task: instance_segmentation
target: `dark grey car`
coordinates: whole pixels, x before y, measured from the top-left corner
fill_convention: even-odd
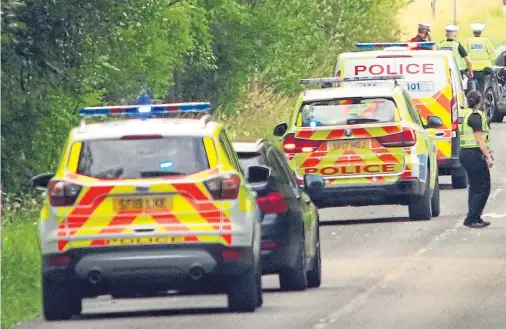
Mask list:
[[[486,76],[484,102],[484,111],[491,122],[502,122],[506,113],[506,45],[505,45],[498,48],[498,54],[492,68],[492,74]]]

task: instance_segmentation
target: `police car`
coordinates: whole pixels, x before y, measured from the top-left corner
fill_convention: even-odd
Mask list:
[[[183,293],[224,292],[228,294],[228,301],[230,310],[252,312],[262,304],[260,249],[260,215],[254,194],[245,180],[239,161],[222,124],[211,121],[209,114],[201,118],[162,118],[177,113],[206,113],[210,108],[210,103],[182,103],[174,104],[115,106],[82,108],[80,114],[86,117],[118,117],[122,119],[90,124],[84,122],[69,133],[56,174],[40,174],[32,179],[34,187],[47,191],[40,215],[40,243],[42,254],[42,300],[44,317],[48,320],[66,319],[81,312],[81,298],[107,294],[117,297],[152,296],[159,292],[176,291]],[[264,167],[251,166],[248,174],[250,180],[267,181],[269,170]]]
[[[438,167],[435,144],[428,135],[426,129],[442,125],[440,117],[430,116],[427,125],[423,123],[411,99],[403,87],[396,83],[394,87],[375,88],[353,87],[306,90],[301,94],[288,123],[282,123],[275,127],[274,135],[282,137],[283,150],[297,179],[301,181],[305,174],[321,175],[325,180],[325,187],[319,192],[310,196],[318,207],[381,205],[396,204],[408,205],[410,219],[426,220],[439,215],[440,209],[439,200]],[[402,75],[393,76],[301,79],[302,84],[331,84],[356,81],[366,82],[403,79]]]

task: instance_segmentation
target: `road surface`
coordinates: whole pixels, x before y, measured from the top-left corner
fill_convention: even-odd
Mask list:
[[[493,223],[485,229],[468,229],[461,224],[466,212],[467,190],[451,190],[448,178],[442,178],[442,215],[427,222],[411,222],[406,219],[407,207],[374,207],[325,209],[321,211],[322,224],[321,231],[323,262],[323,283],[321,288],[302,292],[284,293],[277,291],[278,279],[272,276],[264,277],[263,284],[265,291],[264,306],[253,314],[227,314],[225,296],[144,299],[119,301],[110,299],[88,300],[84,301],[84,315],[77,319],[65,322],[49,323],[39,320],[23,324],[18,328],[29,329],[70,328],[77,329],[108,329],[112,328],[133,329],[238,329],[321,329],[326,328],[367,329],[506,329],[506,141],[506,123],[492,125],[492,135],[496,161],[492,174],[493,180],[491,198],[486,209],[486,218]]]

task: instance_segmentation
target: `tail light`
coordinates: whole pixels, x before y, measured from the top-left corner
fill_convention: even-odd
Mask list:
[[[403,128],[403,132],[380,137],[378,137],[377,140],[382,146],[387,147],[410,147],[416,145],[416,135],[415,131],[409,128]]]
[[[454,120],[452,124],[452,131],[457,131],[458,129],[458,118],[453,118],[452,116],[452,120]],[[450,105],[450,109],[452,112],[453,115],[453,109],[456,105],[456,98],[454,97],[452,97]]]
[[[283,141],[283,148],[286,153],[307,153],[316,151],[319,147],[322,141],[296,139],[294,134],[287,134]]]
[[[241,252],[236,250],[228,249],[226,249],[221,252],[221,253],[224,260],[236,260],[240,258],[241,256]]]
[[[287,206],[285,201],[282,195],[278,192],[271,192],[266,196],[257,198],[257,202],[262,213],[267,214],[276,214],[283,213],[287,211]]]
[[[236,199],[238,195],[241,184],[241,180],[239,176],[235,174],[230,174],[210,179],[204,182],[207,189],[215,201],[216,200],[227,200]]]
[[[49,260],[50,265],[55,266],[61,266],[68,265],[71,263],[72,259],[67,255],[54,255],[50,257],[50,262]]]
[[[75,202],[77,198],[81,191],[82,187],[79,185],[73,183],[61,181],[51,181],[48,186],[48,194],[51,206],[72,206]]]
[[[278,244],[274,242],[270,241],[265,241],[261,242],[261,249],[265,250],[269,250],[276,249],[278,246]]]

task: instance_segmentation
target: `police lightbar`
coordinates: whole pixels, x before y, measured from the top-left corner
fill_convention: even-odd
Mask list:
[[[346,82],[367,81],[390,80],[398,80],[406,78],[404,75],[389,75],[387,76],[365,76],[343,77],[337,77],[315,78],[308,78],[300,80],[300,84],[318,84],[339,83]]]
[[[390,47],[406,47],[410,49],[410,50],[425,49],[433,49],[435,45],[435,42],[397,42],[395,43],[356,43],[356,48],[359,49],[382,49]]]
[[[140,117],[147,116],[152,116],[169,114],[180,113],[190,113],[188,112],[198,113],[209,112],[211,109],[211,104],[208,102],[196,102],[194,103],[183,103],[161,104],[132,105],[118,106],[107,106],[87,107],[79,109],[79,115],[82,116],[92,117],[115,116],[136,116]]]

